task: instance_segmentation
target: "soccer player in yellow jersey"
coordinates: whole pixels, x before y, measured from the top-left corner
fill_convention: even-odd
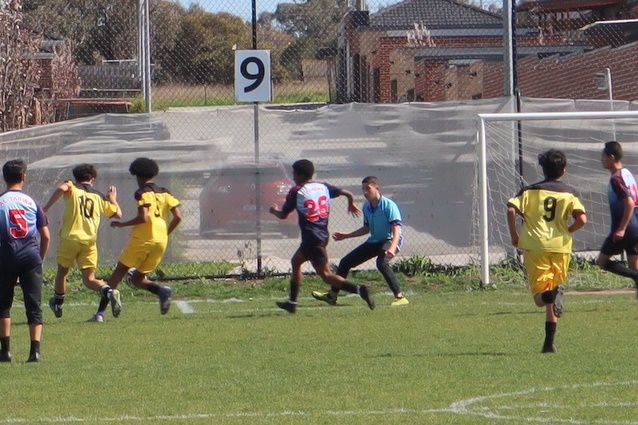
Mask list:
[[[144,157],[135,159],[130,165],[129,171],[136,179],[139,187],[134,196],[137,204],[137,216],[125,222],[113,221],[110,226],[115,228],[132,226],[129,242],[121,253],[117,266],[108,280],[108,284],[115,289],[130,269],[134,269],[127,279],[131,285],[148,291],[159,297],[161,314],[166,314],[170,307],[171,288],[167,286],[160,286],[147,278],[146,275],[156,269],[162,260],[167,247],[168,235],[175,229],[182,219],[182,215],[179,207],[180,203],[166,188],[157,186],[152,180],[159,174],[159,167],[154,160]],[[108,303],[101,301],[97,314],[103,314]],[[114,312],[114,316],[118,317],[119,313]]]
[[[577,191],[559,180],[565,173],[567,162],[565,155],[562,151],[551,149],[538,155],[538,161],[543,171],[545,180],[523,188],[516,196],[508,200],[507,207],[508,226],[512,244],[524,251],[524,263],[535,304],[539,307],[545,307],[545,341],[542,349],[542,353],[556,353],[557,349],[554,340],[558,318],[564,313],[563,288],[571,258],[572,246],[572,234],[584,226],[587,220],[584,207],[579,199]],[[516,214],[522,215],[523,222],[520,237],[516,224]]]
[[[60,199],[64,199],[64,209],[61,228],[59,232],[60,240],[57,252],[57,260],[58,266],[55,281],[55,295],[49,300],[49,305],[57,318],[62,317],[68,271],[76,263],[81,272],[83,282],[86,287],[100,293],[104,300],[113,300],[114,304],[119,302],[119,292],[113,290],[101,280],[95,277],[95,272],[98,262],[97,238],[101,215],[111,218],[121,218],[122,214],[116,199],[117,194],[115,186],[109,186],[106,197],[92,187],[97,177],[97,172],[94,166],[90,164],[80,164],[71,171],[76,182],[68,181],[61,184],[53,193],[42,209],[46,212]]]

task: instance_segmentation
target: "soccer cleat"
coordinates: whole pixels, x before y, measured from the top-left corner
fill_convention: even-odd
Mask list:
[[[556,288],[557,291],[553,306],[553,309],[554,315],[558,318],[562,316],[565,310],[564,300],[563,297],[564,293],[564,289],[562,285]]]
[[[40,362],[42,361],[42,357],[40,353],[38,352],[34,352],[36,353],[31,354],[27,360],[26,363]]]
[[[91,322],[102,323],[105,321],[104,316],[104,314],[101,314],[100,313],[93,315],[89,320],[88,318],[87,322]]]
[[[392,301],[391,306],[399,306],[408,305],[409,303],[409,302],[405,297],[401,297],[399,298],[395,298],[393,302]]]
[[[165,286],[160,288],[159,293],[160,311],[162,315],[166,314],[169,310],[171,305],[170,297],[172,296],[172,288]]]
[[[372,310],[374,310],[375,306],[375,302],[369,289],[366,285],[360,285],[359,288],[359,294],[362,299],[367,303],[368,307]]]
[[[111,291],[109,291],[110,298],[110,302],[113,316],[118,318],[120,314],[122,309],[121,295],[119,291],[120,290],[114,289]]]
[[[53,312],[56,318],[58,318],[62,317],[63,313],[63,305],[59,305],[55,303],[55,297],[51,297],[49,301],[49,306]]]
[[[0,362],[12,362],[12,360],[13,356],[12,356],[11,352],[7,351],[0,351]]]
[[[294,304],[289,301],[281,302],[277,301],[276,303],[277,307],[287,311],[292,314],[296,313],[297,305],[298,304]]]
[[[542,353],[557,353],[558,351],[557,345],[553,344],[550,346],[544,346],[541,352]]]
[[[337,302],[337,298],[330,295],[330,293],[328,292],[312,291],[311,293],[312,297],[316,299],[316,300],[323,301],[332,306],[336,306]]]
[[[133,275],[136,270],[135,268],[132,268],[127,271],[127,272],[124,279],[126,284],[129,286],[134,288],[135,287],[133,283]]]

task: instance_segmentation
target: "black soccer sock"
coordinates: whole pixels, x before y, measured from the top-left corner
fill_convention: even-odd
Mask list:
[[[104,313],[109,303],[109,299],[105,297],[102,297],[99,304],[97,313]]]
[[[161,286],[155,283],[150,283],[148,284],[147,284],[145,289],[153,294],[157,296],[159,296]]]
[[[636,280],[638,279],[638,271],[633,270],[625,266],[620,262],[616,261],[608,260],[605,264],[603,268],[605,270],[618,275]]]
[[[545,338],[544,347],[548,348],[551,347],[554,343],[554,338],[557,326],[557,322],[551,322],[547,321],[546,323],[545,321]]]
[[[57,306],[61,305],[64,303],[65,293],[61,293],[55,292],[54,295],[54,301]]]
[[[33,355],[40,352],[40,341],[32,340],[31,339],[30,355]]]
[[[329,295],[333,298],[337,298],[340,291],[339,287],[331,286],[331,288],[329,291]]]
[[[100,295],[104,298],[107,298],[108,296],[108,292],[112,289],[109,285],[105,285],[101,287],[99,291]]]
[[[557,292],[556,290],[548,290],[550,291],[545,291],[541,294],[541,298],[544,303],[547,304],[552,304],[556,301],[555,300]]]
[[[341,284],[341,288],[340,289],[344,290],[347,292],[357,294],[358,292],[358,285],[346,280]]]
[[[0,337],[0,349],[4,352],[9,352],[10,350],[10,337],[8,336],[6,337]]]

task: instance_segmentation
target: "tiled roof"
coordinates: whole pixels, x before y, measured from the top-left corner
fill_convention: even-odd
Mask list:
[[[405,0],[381,10],[370,16],[370,29],[382,30],[401,29],[413,29],[415,23],[424,24],[428,29],[443,28],[468,28],[502,27],[503,23],[501,16],[473,6],[454,0]]]

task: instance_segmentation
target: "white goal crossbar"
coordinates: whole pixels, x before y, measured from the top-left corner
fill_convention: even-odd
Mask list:
[[[600,112],[560,112],[544,113],[540,112],[532,113],[508,113],[478,114],[478,123],[477,134],[479,154],[479,170],[478,183],[479,187],[480,255],[480,277],[482,286],[490,285],[489,258],[489,214],[488,207],[489,199],[487,165],[488,160],[486,134],[486,121],[512,121],[569,120],[604,119],[638,119],[638,111]]]

